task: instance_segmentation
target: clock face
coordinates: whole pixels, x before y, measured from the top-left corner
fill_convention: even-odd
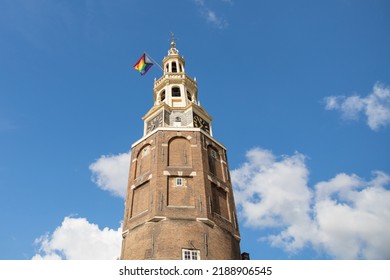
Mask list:
[[[149,121],[148,120],[147,127],[147,133],[152,131],[158,127],[162,126],[163,115],[161,111],[158,115]]]
[[[208,133],[210,133],[210,127],[208,122],[203,119],[195,113],[193,113],[193,119],[194,127],[199,128],[200,128]]]

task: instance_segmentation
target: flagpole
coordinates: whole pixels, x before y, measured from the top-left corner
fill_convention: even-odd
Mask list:
[[[159,68],[164,72],[163,68],[151,57],[148,53],[144,52]]]

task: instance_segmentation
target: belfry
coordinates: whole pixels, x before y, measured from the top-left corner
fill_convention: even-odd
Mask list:
[[[184,58],[179,53],[172,38],[171,47],[162,62],[163,76],[154,81],[154,104],[143,118],[144,124],[143,137],[132,145],[131,160],[123,225],[121,259],[146,260],[218,260],[241,259],[240,244],[240,236],[227,157],[226,148],[213,137],[211,121],[212,117],[199,105],[197,82],[186,74]]]

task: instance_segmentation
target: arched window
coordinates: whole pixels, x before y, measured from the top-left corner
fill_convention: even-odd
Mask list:
[[[190,92],[188,90],[187,93],[187,99],[190,101],[192,101],[192,96]]]
[[[137,163],[136,170],[135,175],[136,173],[136,178],[141,175],[145,173],[150,170],[151,164],[151,146],[149,145],[145,146],[139,151],[137,158]]]
[[[175,73],[177,72],[177,66],[176,62],[172,62],[172,72]]]
[[[181,96],[181,92],[179,87],[173,87],[172,90],[172,97],[179,97]]]
[[[187,138],[180,137],[176,137],[171,140],[170,140],[169,144],[168,165],[171,166],[191,166],[191,148],[190,143]]]
[[[209,169],[210,173],[214,174],[215,176],[220,177],[221,175],[221,171],[220,160],[218,152],[213,147],[209,146],[208,149],[208,159]]]
[[[160,95],[160,98],[161,102],[165,100],[165,90],[163,90]]]

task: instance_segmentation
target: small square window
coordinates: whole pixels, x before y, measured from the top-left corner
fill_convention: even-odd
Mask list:
[[[183,186],[183,179],[181,177],[177,177],[179,178],[176,178],[176,186]]]
[[[182,259],[185,260],[200,260],[200,251],[198,250],[186,249],[182,249]]]

